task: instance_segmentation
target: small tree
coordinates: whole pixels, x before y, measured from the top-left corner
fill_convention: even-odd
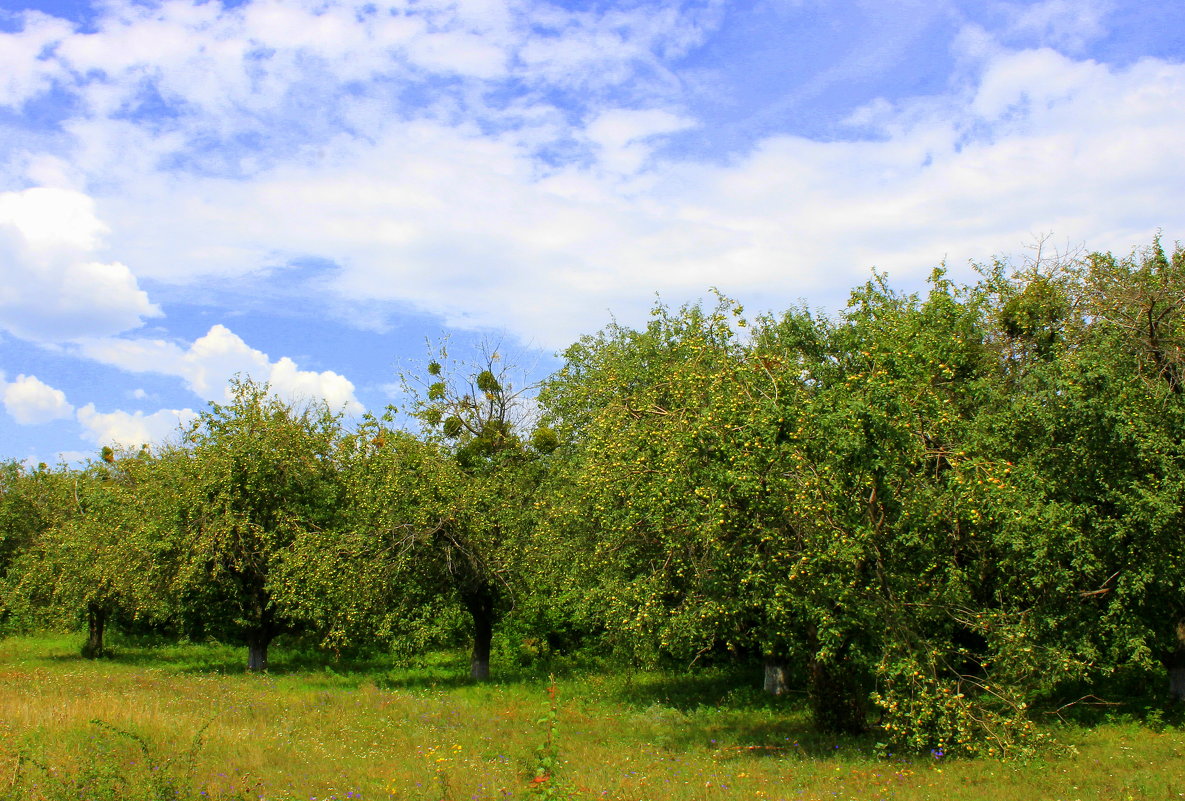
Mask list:
[[[70,499],[68,511],[34,538],[19,560],[15,591],[45,618],[58,624],[73,626],[82,617],[87,625],[87,639],[81,651],[88,658],[102,657],[106,652],[105,631],[114,613],[123,612],[133,619],[148,615],[163,615],[166,609],[169,560],[162,550],[156,523],[160,510],[155,506],[152,485],[155,460],[146,449],[128,454],[104,448],[103,457],[81,470],[63,470],[58,477],[59,493]]]
[[[452,532],[457,529],[461,474],[438,446],[391,427],[391,416],[382,419],[366,417],[355,432],[344,438],[339,457],[342,514],[337,529],[311,527],[298,532],[293,543],[293,557],[277,565],[274,582],[290,608],[316,623],[327,645],[334,648],[402,636],[422,637],[432,626],[429,619],[457,600],[453,595]]]
[[[14,461],[0,464],[0,631],[31,627],[38,606],[29,603],[45,593],[30,594],[37,581],[27,575],[38,563],[35,549],[47,532],[65,523],[78,510],[74,494],[74,473],[65,469],[51,469],[42,464],[31,471]]]
[[[240,378],[231,383],[232,400],[227,404],[212,403],[185,434],[185,447],[174,455],[173,485],[176,529],[181,561],[176,588],[188,602],[187,615],[201,614],[207,609],[217,610],[207,622],[247,645],[249,671],[267,670],[269,645],[277,634],[297,628],[301,622],[290,614],[289,600],[295,590],[276,587],[277,567],[294,556],[293,544],[304,531],[333,529],[338,512],[339,476],[335,456],[340,437],[340,417],[321,402],[296,407],[270,394],[267,385]],[[283,574],[300,577],[299,570]]]
[[[770,549],[781,535],[779,519],[767,514],[765,499],[776,468],[766,430],[759,386],[772,367],[755,354],[739,331],[747,325],[737,304],[722,298],[713,310],[694,306],[676,310],[656,305],[649,326],[636,331],[615,325],[568,348],[566,365],[548,381],[541,396],[546,415],[567,445],[549,509],[574,577],[587,588],[586,604],[596,611],[614,638],[643,660],[671,656],[693,661],[716,650],[766,656],[774,692],[784,690],[785,666],[791,641],[773,621],[765,577],[786,567]]]
[[[308,555],[304,561],[290,560],[280,570],[279,586],[298,587],[301,572],[309,584],[290,598],[293,607],[322,627],[328,644],[336,646],[405,634],[422,634],[441,613],[460,604],[469,619],[472,648],[470,676],[479,682],[489,678],[493,631],[521,586],[520,555],[533,530],[534,500],[543,453],[550,449],[548,432],[537,432],[533,445],[525,443],[530,390],[517,390],[501,357],[491,349],[484,350],[478,365],[449,363],[443,350],[428,364],[427,379],[417,388],[409,387],[412,416],[423,425],[419,436],[394,428],[394,409],[380,418],[368,417],[340,447],[343,517],[337,531],[309,529],[297,536],[293,551]],[[340,575],[351,575],[351,582],[343,586]]]
[[[433,540],[434,551],[421,554],[447,565],[447,584],[471,617],[473,646],[470,676],[479,681],[488,679],[493,630],[511,601],[518,554],[531,534],[535,494],[539,478],[537,457],[551,449],[552,441],[547,431],[539,430],[528,440],[527,433],[532,427],[533,386],[515,387],[512,368],[492,346],[482,345],[476,364],[449,363],[444,347],[428,364],[425,392],[414,394],[412,414],[422,422],[427,440],[438,443],[457,469],[452,512]]]

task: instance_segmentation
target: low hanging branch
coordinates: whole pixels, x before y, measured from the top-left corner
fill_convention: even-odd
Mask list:
[[[1078,596],[1083,599],[1105,595],[1114,588],[1106,586],[1119,575],[1118,570],[1104,581],[1098,589],[1087,591],[1079,591]]]

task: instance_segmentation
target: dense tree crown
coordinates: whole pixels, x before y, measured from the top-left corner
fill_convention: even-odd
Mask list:
[[[87,655],[102,655],[107,624],[230,639],[246,644],[250,669],[266,669],[268,645],[279,635],[304,636],[333,649],[468,642],[473,679],[489,678],[492,657],[526,659],[554,648],[609,649],[643,662],[683,666],[734,661],[762,665],[768,692],[805,689],[817,725],[840,732],[876,728],[885,746],[1002,753],[1031,750],[1041,739],[1032,713],[1123,670],[1159,676],[1167,697],[1185,701],[1185,339],[1185,250],[1166,251],[1158,240],[1141,253],[984,266],[974,285],[958,285],[938,269],[920,294],[900,294],[880,274],[852,292],[847,308],[832,319],[802,308],[750,318],[730,299],[675,309],[658,304],[644,327],[610,326],[565,350],[563,367],[538,387],[516,382],[500,353],[486,348],[469,364],[434,353],[404,407],[346,428],[324,405],[290,405],[245,379],[167,447],[127,452],[108,450],[84,469],[0,466],[0,627],[88,624]]]

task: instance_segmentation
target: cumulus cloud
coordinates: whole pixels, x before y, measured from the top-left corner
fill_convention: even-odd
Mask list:
[[[88,358],[133,372],[150,372],[181,377],[191,391],[206,400],[231,400],[229,381],[238,374],[268,384],[273,392],[292,401],[323,400],[333,408],[353,414],[361,413],[364,409],[355,396],[355,387],[346,377],[331,371],[302,371],[290,357],[282,357],[273,363],[265,352],[253,348],[220,323],[187,347],[163,340],[113,338],[87,341],[80,344],[79,352]]]
[[[138,411],[131,413],[122,410],[106,413],[99,412],[92,402],[78,409],[77,418],[83,429],[83,438],[98,445],[128,448],[137,448],[145,444],[156,444],[174,437],[182,428],[196,417],[196,413],[188,408],[179,410],[165,409],[149,414]]]
[[[0,372],[0,395],[6,410],[11,417],[19,423],[25,425],[45,423],[62,419],[67,419],[73,416],[74,408],[67,400],[64,392],[49,386],[34,376],[21,374],[13,382],[4,382],[4,375]]]
[[[0,325],[19,337],[42,342],[61,342],[88,336],[109,335],[139,326],[143,318],[160,315],[160,310],[138,286],[136,277],[123,263],[99,261],[93,258],[107,229],[95,215],[93,199],[82,193],[68,189],[40,187],[17,192],[0,193],[0,316]]]

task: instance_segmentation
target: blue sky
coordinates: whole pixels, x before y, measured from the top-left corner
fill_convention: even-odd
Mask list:
[[[1023,259],[1040,236],[1057,249],[1131,251],[1161,230],[1170,242],[1184,233],[1185,6],[1112,0],[836,2],[832,0],[545,2],[538,0],[340,0],[144,1],[0,0],[0,456],[35,461],[79,460],[109,443],[160,441],[225,391],[230,376],[247,372],[291,398],[322,397],[352,416],[399,402],[398,373],[425,362],[425,341],[448,337],[456,354],[485,336],[499,339],[534,374],[546,373],[564,346],[609,322],[640,323],[657,293],[670,304],[694,300],[715,286],[756,310],[781,310],[799,301],[834,310],[874,266],[912,289],[941,261],[966,278],[971,260]]]

